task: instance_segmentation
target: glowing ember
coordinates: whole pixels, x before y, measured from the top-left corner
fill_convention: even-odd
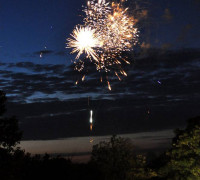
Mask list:
[[[107,81],[109,91],[110,90],[111,92],[112,89],[109,81]]]

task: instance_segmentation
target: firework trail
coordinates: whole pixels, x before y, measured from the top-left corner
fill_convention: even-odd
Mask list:
[[[76,70],[81,71],[84,69],[84,62],[78,58],[84,53],[88,59],[96,65],[96,69],[99,71],[104,70],[106,73],[114,69],[114,74],[121,80],[119,73],[123,76],[127,76],[127,73],[123,70],[122,66],[122,62],[130,64],[127,58],[122,55],[123,52],[131,51],[134,45],[136,45],[138,41],[138,29],[134,26],[136,26],[136,20],[128,14],[128,8],[123,8],[123,2],[119,3],[112,2],[108,2],[105,0],[89,0],[86,7],[84,8],[85,16],[83,20],[84,25],[79,27],[77,25],[76,27],[71,35],[73,37],[67,39],[67,48],[73,48],[72,53],[77,53],[76,59],[78,62],[75,68]],[[108,80],[108,89],[111,90],[111,86]]]
[[[90,129],[92,132],[93,126],[93,111],[91,109],[90,114],[90,120],[89,118],[90,125]]]

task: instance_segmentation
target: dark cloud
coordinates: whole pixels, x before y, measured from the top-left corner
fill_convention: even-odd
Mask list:
[[[29,70],[28,72],[15,72],[4,70],[0,71],[1,76],[4,78],[11,79],[6,89],[8,94],[13,94],[15,90],[21,91],[24,97],[27,97],[36,92],[44,93],[48,95],[57,92],[61,92],[62,94],[91,93],[98,93],[103,94],[108,91],[105,88],[106,84],[104,78],[104,83],[100,83],[99,78],[100,80],[100,74],[96,72],[95,67],[86,65],[87,67],[86,78],[86,82],[81,82],[82,75],[81,77],[78,72],[74,71],[73,65],[69,67],[61,65],[42,65],[26,62],[20,62],[22,63],[8,64],[9,68],[15,68],[13,67],[23,68]],[[159,51],[155,49],[151,49],[144,55],[142,54],[135,59],[134,63],[130,66],[126,66],[129,76],[122,81],[123,82],[118,82],[117,78],[111,73],[109,78],[113,87],[114,93],[123,93],[124,90],[132,92],[131,90],[137,87],[137,90],[146,90],[145,86],[152,87],[152,85],[158,84],[157,81],[162,81],[162,87],[167,81],[177,87],[178,83],[182,83],[182,79],[187,75],[187,80],[194,78],[198,75],[198,68],[200,52],[196,50],[169,51],[165,52]],[[78,88],[75,84],[75,81],[79,79]],[[118,84],[123,85],[118,87]]]
[[[35,58],[39,56],[41,56],[41,57],[45,55],[51,55],[55,53],[53,50],[49,50],[46,49],[38,51],[31,53],[25,53],[21,54],[21,57],[24,58]]]
[[[54,51],[50,50],[42,50],[40,51],[34,52],[35,55],[40,55],[42,53],[44,55],[52,54]]]
[[[1,76],[4,78],[10,79],[10,82],[6,89],[8,94],[12,92],[15,89],[21,91],[24,95],[27,93],[26,97],[37,92],[41,92],[47,94],[51,94],[57,92],[62,92],[63,94],[80,93],[96,93],[98,92],[103,94],[108,90],[100,90],[100,88],[104,89],[106,85],[105,84],[105,78],[103,84],[96,80],[101,78],[98,72],[96,72],[95,67],[86,65],[88,66],[86,74],[86,82],[81,82],[82,75],[81,77],[78,72],[74,71],[73,65],[69,67],[61,65],[40,65],[32,63],[26,62],[20,62],[22,63],[8,64],[9,68],[16,67],[30,70],[27,72],[15,72],[4,70],[0,71]],[[136,87],[142,90],[146,86],[152,87],[152,84],[158,84],[157,81],[163,81],[162,86],[164,86],[164,83],[170,81],[171,84],[176,85],[187,75],[187,80],[194,78],[198,75],[198,68],[200,52],[196,50],[169,51],[165,52],[159,51],[155,49],[151,49],[144,55],[142,54],[136,58],[133,64],[127,68],[129,76],[122,81],[123,82],[118,82],[116,77],[110,74],[110,80],[113,87],[113,91],[116,93],[122,93],[126,89],[127,91],[131,90]],[[75,87],[75,81],[79,79],[80,83]],[[118,84],[124,85],[119,87]]]
[[[1,63],[0,61],[0,66],[5,66],[7,64],[5,63]]]
[[[54,55],[61,56],[68,56],[69,53],[65,51],[59,51],[54,53],[56,54]]]
[[[187,25],[183,27],[177,39],[177,42],[183,42],[186,38],[188,34],[192,28],[192,24],[187,24]]]
[[[141,47],[141,48],[146,49],[147,49],[151,48],[151,44],[150,43],[142,42]]]
[[[172,43],[166,43],[162,44],[161,48],[164,50],[167,50],[172,49],[173,45]]]
[[[69,57],[70,52],[69,50],[63,51],[57,51],[44,49],[44,50],[37,51],[32,53],[25,53],[21,54],[21,57],[24,58],[32,58],[41,57],[39,56],[44,57],[44,55],[48,55],[59,56]]]
[[[160,130],[161,129],[183,126],[187,118],[198,115],[199,111],[200,89],[199,71],[200,63],[200,50],[196,49],[186,49],[174,51],[148,48],[144,53],[140,52],[134,56],[134,62],[130,65],[125,66],[128,76],[119,81],[111,72],[107,74],[112,86],[112,92],[107,89],[105,74],[98,73],[90,62],[86,63],[86,79],[83,83],[78,72],[74,71],[74,66],[55,65],[47,64],[43,65],[26,62],[3,64],[9,68],[0,69],[0,75],[1,79],[0,86],[8,94],[8,115],[16,115],[20,119],[21,127],[24,131],[24,139],[39,138],[48,139],[75,136],[82,136],[89,135],[88,120],[88,112],[91,107],[94,111],[95,127],[94,134],[99,135],[117,133],[124,133],[140,131]],[[99,80],[101,75],[105,78],[102,84]],[[91,99],[89,108],[87,104],[89,95]],[[75,85],[76,80],[79,79],[79,84]],[[133,55],[129,54],[130,58]]]
[[[173,18],[173,14],[172,16],[171,12],[169,8],[167,8],[164,10],[164,14],[163,17],[166,21],[170,22]]]

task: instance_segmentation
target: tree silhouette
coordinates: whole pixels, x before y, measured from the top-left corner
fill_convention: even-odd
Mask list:
[[[93,146],[91,161],[96,164],[97,164],[102,173],[103,173],[104,177],[103,179],[108,180],[134,180],[149,179],[153,177],[156,177],[158,175],[153,170],[147,167],[146,157],[143,155],[135,155],[134,150],[135,149],[130,139],[120,137],[112,136],[110,140],[111,141],[103,141],[98,144]]]
[[[105,175],[105,179],[114,180],[122,179],[126,179],[126,175],[128,171],[129,171],[131,167],[130,166],[134,157],[133,150],[133,146],[129,139],[113,136],[110,140],[109,142],[104,141],[99,143],[99,144],[93,146],[92,155],[91,160],[92,158],[92,162],[95,162],[99,167]]]
[[[188,179],[195,180],[200,179],[200,117],[189,119],[187,127],[183,130],[178,129],[175,131],[176,135],[174,139],[173,137],[172,144],[172,146],[170,150],[166,153],[166,157],[167,161],[165,166],[160,169],[161,176],[165,177],[165,179],[171,179],[190,180]]]
[[[6,110],[5,105],[6,101],[6,97],[4,92],[0,91],[0,148],[2,148],[6,149],[10,151],[12,151],[14,147],[18,144],[21,139],[22,135],[22,132],[19,130],[18,121],[15,116],[8,118],[3,116]]]
[[[5,107],[6,97],[4,92],[2,91],[0,91],[0,117],[4,114],[6,110]]]

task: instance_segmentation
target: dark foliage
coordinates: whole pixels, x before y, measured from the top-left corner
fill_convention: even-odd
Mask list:
[[[200,179],[200,117],[196,117],[188,120],[188,124],[186,128],[183,130],[177,129],[175,132],[176,136],[174,137],[172,141],[172,145],[171,149],[166,152],[165,156],[166,162],[165,160],[165,165],[160,168],[160,176],[165,178],[166,179],[177,179],[186,180],[196,180]]]
[[[13,150],[13,146],[14,148],[16,144],[18,144],[21,139],[22,135],[22,132],[19,130],[18,121],[14,116],[9,118],[1,116],[5,113],[6,110],[5,106],[6,100],[5,93],[1,91],[0,92],[0,148],[5,148],[10,151]]]
[[[22,134],[18,126],[18,120],[14,117],[8,118],[3,116],[6,110],[5,105],[6,99],[5,94],[0,90],[0,169],[0,180],[20,180],[51,179],[60,179],[81,180],[79,179],[96,180],[145,180],[149,179],[154,180],[196,180],[200,179],[200,117],[189,119],[187,127],[183,130],[177,129],[175,132],[176,136],[172,139],[172,147],[165,153],[158,157],[154,154],[150,153],[146,155],[136,155],[134,152],[134,147],[129,139],[114,136],[108,141],[101,142],[93,147],[91,161],[86,164],[73,164],[70,159],[66,159],[61,157],[50,157],[48,154],[31,156],[31,154],[25,152],[15,146],[20,142]]]
[[[3,180],[22,180],[49,179],[66,179],[75,180],[86,179],[91,180],[95,179],[100,180],[101,175],[100,174],[96,168],[90,164],[73,164],[70,159],[65,159],[60,157],[52,158],[48,155],[42,156],[38,155],[32,156],[29,154],[23,153],[25,152],[19,149],[12,154],[11,154],[6,151],[1,151],[0,154],[0,179]]]
[[[122,138],[114,136],[109,140],[111,141],[107,142],[104,142],[106,141],[101,142],[93,147],[92,156],[92,162],[96,163],[98,166],[102,171],[105,176],[105,179],[113,180],[116,179],[126,179],[127,173],[131,168],[131,164],[134,163],[135,159],[134,158],[133,147],[129,139]]]
[[[12,118],[0,118],[0,145],[5,148],[11,149],[13,147],[17,144],[18,144],[21,139],[22,134],[18,127],[18,120],[14,117],[10,117]]]
[[[0,91],[0,117],[4,114],[6,110],[5,107],[6,97],[4,92]]]
[[[113,136],[108,142],[103,141],[93,147],[91,162],[95,163],[102,173],[105,180],[130,180],[151,179],[151,178],[156,176],[156,172],[155,172],[147,166],[146,156],[142,155],[137,155],[134,153],[134,149],[135,149],[130,139]]]

